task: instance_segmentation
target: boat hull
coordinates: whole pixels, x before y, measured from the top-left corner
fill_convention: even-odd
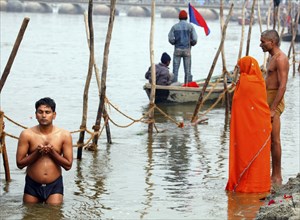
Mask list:
[[[285,33],[287,34],[283,34],[282,37],[282,41],[292,41],[292,34]],[[297,34],[295,40],[295,42],[300,42],[300,34]]]
[[[201,93],[202,89],[201,87],[194,88],[194,87],[169,86],[163,86],[157,85],[156,88],[155,99],[155,103],[196,103],[198,100]],[[204,95],[204,99],[205,97],[207,102],[211,102],[216,101],[223,92],[224,88],[219,87],[214,88],[213,92],[207,97],[206,97],[209,92],[211,88],[212,87],[208,87]],[[151,84],[147,83],[144,86],[144,90],[145,90],[149,99],[150,99],[151,89]]]

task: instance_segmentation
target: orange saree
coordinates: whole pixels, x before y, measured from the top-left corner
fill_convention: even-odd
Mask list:
[[[267,101],[266,86],[259,66],[256,60],[249,56],[247,56],[240,59],[238,63],[240,70],[240,77],[235,90],[232,103],[230,130],[229,165],[229,177],[226,190],[230,191],[254,193],[265,192],[270,191],[270,150],[271,120],[269,107]]]

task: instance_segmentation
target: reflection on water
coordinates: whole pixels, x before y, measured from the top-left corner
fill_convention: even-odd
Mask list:
[[[145,169],[145,181],[146,185],[145,190],[145,200],[143,203],[145,207],[140,212],[140,218],[142,219],[148,214],[149,210],[152,206],[153,195],[154,195],[153,191],[154,187],[154,183],[151,178],[152,177],[153,163],[153,150],[152,148],[153,140],[151,135],[148,136],[147,152],[148,156],[148,160],[146,165],[144,169]]]
[[[243,193],[235,193],[229,192],[227,193],[228,201],[228,214],[227,219],[237,220],[248,219],[252,219],[253,217],[253,213],[257,212],[257,207],[261,206],[264,202],[263,198],[264,198],[269,194],[265,193],[251,193],[247,194]]]
[[[99,158],[99,152],[97,151],[91,152],[91,160],[77,160],[75,164],[76,166],[76,172],[74,181],[75,185],[74,196],[77,197],[85,197],[85,202],[76,203],[72,206],[73,212],[78,212],[78,210],[86,210],[89,214],[89,218],[95,218],[99,217],[103,215],[103,210],[111,210],[111,208],[106,206],[100,202],[103,195],[109,195],[105,187],[105,182],[107,174],[110,168],[109,159],[110,161],[109,152],[109,146]],[[67,215],[67,217],[72,218],[72,215]],[[83,217],[87,214],[83,213]]]
[[[22,220],[35,220],[41,219],[41,217],[42,215],[44,219],[50,219],[57,220],[65,218],[62,212],[62,208],[61,206],[57,206],[42,204],[37,204],[33,205],[27,204],[29,205],[25,205],[22,207],[23,211],[23,216]]]
[[[184,127],[180,128],[170,119],[155,110],[155,122],[159,132],[149,136],[147,132],[147,124],[137,123],[125,129],[111,125],[112,144],[107,144],[105,133],[100,137],[98,150],[94,152],[84,150],[82,160],[75,159],[71,171],[63,171],[65,189],[64,204],[58,208],[44,205],[23,206],[22,200],[25,172],[17,168],[15,164],[16,140],[7,137],[6,141],[12,180],[7,184],[4,179],[4,171],[0,164],[0,219],[163,219],[253,219],[262,202],[258,200],[264,195],[225,193],[228,171],[229,123],[230,118],[226,116],[224,108],[219,106],[207,113],[208,123],[192,126],[190,122],[195,106],[191,104],[178,105],[170,104],[158,106],[177,122],[184,122]],[[35,125],[33,102],[44,96],[51,96],[57,101],[57,112],[56,125],[72,131],[79,129],[82,112],[82,95],[88,67],[88,48],[86,44],[84,23],[82,17],[53,14],[44,16],[32,14],[30,22],[11,72],[1,94],[1,110],[18,122],[27,126]],[[142,87],[145,82],[144,74],[149,65],[149,18],[136,18],[117,16],[115,23],[110,51],[107,84],[107,94],[110,101],[132,118],[140,118],[148,109],[148,99]],[[299,76],[289,78],[286,99],[286,110],[282,116],[282,168],[285,182],[299,171],[299,98]],[[210,37],[204,37],[202,29],[196,29],[199,36],[199,45],[193,49],[193,74],[197,78],[205,78],[219,43],[219,22],[209,23],[211,31]],[[9,14],[1,12],[1,71],[9,55],[24,14]],[[167,41],[166,32],[178,19],[156,19],[155,44],[157,61],[164,50],[172,54],[173,48]],[[235,40],[240,38],[240,26],[233,23],[228,30],[228,38],[225,45],[230,56],[226,57],[229,68],[235,66],[239,43]],[[95,40],[97,63],[101,60],[107,23],[106,17],[100,16],[95,19]],[[93,125],[96,117],[99,97],[96,83],[93,77],[91,84],[89,96],[88,128]],[[259,46],[259,27],[254,25],[252,43],[249,51],[262,63],[263,54]],[[119,124],[128,124],[127,120],[108,109],[111,118]],[[18,136],[20,129],[6,122],[7,132]],[[285,51],[289,48],[289,44],[282,42],[282,47]],[[73,134],[73,143],[77,142],[79,134]],[[216,63],[216,69],[220,69],[220,63]],[[201,111],[211,107],[207,104]]]

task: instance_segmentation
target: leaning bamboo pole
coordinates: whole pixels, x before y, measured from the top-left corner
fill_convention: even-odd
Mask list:
[[[101,82],[101,88],[100,99],[99,103],[98,110],[94,127],[95,132],[96,131],[92,141],[92,145],[97,146],[99,137],[99,133],[101,121],[102,116],[105,109],[106,89],[106,80],[108,64],[109,46],[110,48],[111,37],[114,23],[115,15],[115,10],[116,0],[111,0],[110,3],[111,3],[110,8],[110,14],[107,32],[104,50],[102,67]]]
[[[290,16],[291,14],[292,9],[291,5],[291,1],[289,1],[287,11],[287,15],[285,19],[285,21],[284,28],[283,26],[282,30],[280,34],[280,37],[281,39],[285,31],[285,26],[287,25],[287,21],[286,20],[287,20],[287,16]]]
[[[248,1],[249,0],[245,1],[242,7],[242,20],[241,37],[239,51],[237,61],[241,58],[242,54],[244,38],[245,26],[245,8],[248,3]],[[236,82],[238,78],[238,69],[236,65],[233,72],[233,82]]]
[[[256,2],[256,0],[253,0],[253,2],[251,10],[251,14],[249,27],[248,32],[247,44],[246,51],[246,56],[250,55],[249,54],[250,46],[251,37],[252,27],[254,19],[254,10]]]
[[[93,0],[89,0],[88,11],[88,22],[90,39],[89,48],[90,51],[89,62],[88,72],[85,85],[83,97],[83,112],[81,125],[80,127],[81,131],[79,135],[79,139],[77,143],[78,146],[77,151],[77,159],[81,159],[82,157],[82,150],[84,142],[85,131],[87,122],[88,99],[88,93],[92,75],[94,63],[94,35],[92,22],[93,4]]]
[[[258,18],[258,19],[260,31],[261,34],[262,32],[262,25],[261,16],[260,1],[257,1]],[[262,65],[262,70],[264,75],[266,72],[266,59],[267,55],[268,54],[264,53],[264,59],[263,59],[264,61]]]
[[[149,112],[149,116],[148,133],[152,134],[153,132],[154,121],[153,123],[154,116],[154,108],[151,107],[153,107],[155,103],[156,83],[156,72],[154,60],[154,48],[153,44],[154,40],[154,33],[155,13],[155,0],[152,0],[151,7],[151,20],[150,39],[150,52],[151,72],[151,80],[152,78],[151,86],[150,101],[149,108],[151,108],[151,111]]]
[[[271,9],[273,4],[271,3],[274,1],[270,1],[270,3],[268,9],[267,24],[267,31],[269,29],[271,17]]]
[[[7,63],[4,70],[0,80],[0,95],[2,90],[2,89],[9,74],[13,63],[20,45],[24,35],[26,29],[30,19],[27,17],[26,16],[23,20],[21,27],[18,34],[12,50]]]
[[[90,36],[88,22],[88,16],[85,12],[84,14],[84,19],[86,31],[86,34],[88,46],[90,49]],[[99,92],[100,92],[101,84],[101,80],[99,72],[99,70],[95,61],[94,62],[94,67],[96,79],[98,88],[99,88]]]
[[[273,29],[276,30],[276,24],[278,24],[277,29],[278,27],[278,32],[279,30],[280,25],[279,18],[279,12],[280,2],[278,6],[274,4],[276,3],[274,1],[276,0],[273,0]]]
[[[298,30],[298,25],[297,25],[299,20],[300,10],[300,6],[298,6],[298,10],[294,21],[292,21],[292,39],[288,52],[288,58],[289,60],[291,56],[291,52],[293,49],[293,61],[292,59],[293,67],[293,76],[295,76],[296,68],[296,59],[295,42],[296,36],[298,31],[297,28]]]
[[[229,94],[227,90],[227,74],[226,61],[225,56],[224,45],[223,45],[221,53],[222,61],[223,66],[222,71],[223,84],[225,93],[224,95],[225,99],[225,113],[226,115],[229,114],[229,109],[230,105],[229,100]],[[223,8],[223,0],[221,0],[220,3],[220,22],[221,32],[222,34],[223,25],[224,25]]]
[[[278,34],[280,31],[281,26],[280,22],[281,10],[280,11],[281,5],[279,4],[277,8],[277,14],[276,18],[277,22],[277,28]]]
[[[270,21],[271,17],[270,19],[271,15],[272,2],[271,0],[268,8],[267,24],[267,25],[266,29],[269,30]],[[263,68],[264,72],[266,72],[266,68],[267,62],[269,55],[266,53],[264,53],[264,57]]]
[[[220,0],[220,24],[221,32],[222,34],[223,25],[224,25],[223,10],[223,0]],[[221,50],[221,54],[223,67],[223,72],[226,67],[226,63],[224,49],[224,45],[223,45]]]
[[[260,31],[261,34],[262,32],[262,27],[261,14],[260,1],[257,1],[257,6],[258,20]]]
[[[205,93],[207,86],[213,73],[214,69],[215,66],[222,48],[225,40],[226,34],[227,25],[228,25],[232,12],[233,8],[233,4],[232,3],[230,9],[222,31],[222,36],[220,44],[218,50],[216,54],[213,62],[209,73],[204,84],[198,99],[193,115],[191,121],[193,124],[197,119],[197,115],[201,106],[203,101],[203,97]]]
[[[238,59],[236,60],[239,60],[240,59],[242,55],[243,45],[244,40],[245,24],[245,10],[247,3],[248,5],[248,0],[246,0],[243,5],[242,8],[242,21],[241,36],[240,46],[238,55]]]
[[[95,61],[94,59],[94,68],[96,79],[97,84],[98,88],[99,97],[100,97],[101,91],[101,81],[100,77],[99,70]],[[106,123],[105,124],[106,130],[107,142],[111,144],[112,142],[111,137],[110,128],[108,120],[105,119]],[[89,30],[88,23],[88,17],[86,13],[84,15],[84,19],[85,23],[86,31],[88,46],[90,46]],[[103,117],[107,118],[108,114],[107,113],[106,107],[104,107],[104,115]]]
[[[2,153],[3,162],[5,173],[5,177],[6,181],[10,181],[11,180],[10,173],[8,158],[7,153],[5,141],[4,123],[4,119],[3,121],[4,116],[4,112],[0,111],[0,153]]]

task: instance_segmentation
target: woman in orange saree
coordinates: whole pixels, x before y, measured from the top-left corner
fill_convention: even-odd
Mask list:
[[[267,98],[265,82],[258,63],[253,57],[245,56],[238,61],[238,65],[240,69],[240,77],[235,90],[232,103],[230,127],[229,167],[229,177],[226,190],[231,191],[252,193],[266,192],[270,191],[270,148],[271,120],[269,107],[267,103]]]

